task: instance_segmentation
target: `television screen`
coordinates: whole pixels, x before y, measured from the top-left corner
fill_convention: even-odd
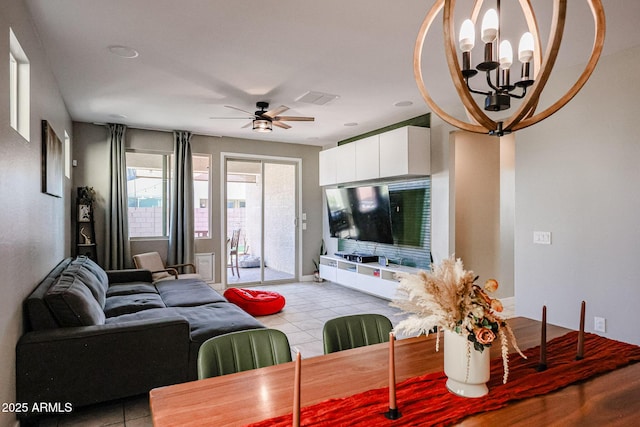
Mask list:
[[[423,215],[426,195],[426,190],[423,186],[418,188],[397,189],[395,188],[389,190],[392,229],[395,243],[399,245],[422,247],[424,238],[424,220]]]
[[[330,230],[331,236],[339,238],[393,244],[393,235],[391,225],[389,194],[387,186],[361,186],[361,187],[330,189],[326,189]]]
[[[326,198],[328,211],[330,234],[333,237],[341,238],[345,239],[350,238],[355,238],[356,232],[351,212],[351,206],[347,189],[343,188],[331,188],[326,190]]]

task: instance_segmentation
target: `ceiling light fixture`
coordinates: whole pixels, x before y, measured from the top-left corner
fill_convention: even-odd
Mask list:
[[[273,131],[272,130],[272,121],[264,118],[257,118],[253,120],[253,130],[257,132],[265,133]]]
[[[437,0],[426,16],[420,28],[414,51],[414,77],[424,99],[433,112],[450,124],[463,130],[500,136],[535,124],[554,114],[571,100],[580,90],[592,74],[603,48],[605,33],[605,16],[601,0],[587,0],[594,19],[594,42],[589,60],[579,78],[565,94],[543,111],[535,113],[541,93],[549,78],[560,47],[566,16],[567,0],[554,0],[549,41],[543,58],[537,21],[529,0],[520,0],[519,4],[528,28],[520,40],[518,57],[521,63],[521,79],[512,85],[509,72],[513,61],[513,55],[510,43],[500,37],[500,0],[496,0],[496,9],[489,9],[482,20],[481,35],[484,46],[483,61],[471,69],[471,53],[475,43],[475,24],[484,0],[475,0],[470,19],[464,21],[460,31],[459,44],[462,55],[462,69],[458,60],[455,43],[453,14],[456,0]],[[470,123],[454,118],[437,105],[425,87],[422,70],[422,52],[426,36],[436,16],[443,9],[444,48],[449,69],[456,91],[466,110]],[[511,98],[523,99],[516,111],[508,118],[495,121],[484,113],[471,94],[483,95],[484,99],[484,110],[492,112],[509,109]],[[473,89],[468,81],[480,71],[486,74],[486,89]]]
[[[120,57],[124,58],[129,59],[137,58],[139,56],[139,52],[131,47],[119,45],[112,45],[108,46],[108,50],[113,54]]]

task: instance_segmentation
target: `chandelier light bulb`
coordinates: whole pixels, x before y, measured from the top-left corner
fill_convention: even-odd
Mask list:
[[[513,62],[513,53],[511,44],[508,40],[504,40],[500,43],[499,50],[499,61],[501,69],[509,69]]]
[[[489,9],[485,14],[483,18],[482,23],[481,29],[482,37],[483,42],[487,43],[491,43],[497,38],[498,28],[498,17],[497,13],[495,9]]]
[[[532,59],[534,50],[534,40],[533,35],[529,32],[525,32],[522,36],[519,43],[519,60],[523,63],[529,62]]]
[[[472,50],[475,44],[475,29],[473,23],[470,19],[466,19],[462,24],[460,31],[459,42],[460,49],[464,52],[468,52]]]

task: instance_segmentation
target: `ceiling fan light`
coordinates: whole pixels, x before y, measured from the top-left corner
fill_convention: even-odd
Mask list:
[[[268,120],[264,119],[257,119],[253,120],[253,130],[257,132],[263,132],[263,133],[272,131],[272,122]]]

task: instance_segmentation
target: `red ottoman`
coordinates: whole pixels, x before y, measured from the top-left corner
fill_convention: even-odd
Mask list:
[[[254,316],[261,316],[274,314],[282,310],[285,304],[285,298],[277,292],[238,288],[229,288],[224,292],[224,296],[228,301],[237,305],[248,313]]]

